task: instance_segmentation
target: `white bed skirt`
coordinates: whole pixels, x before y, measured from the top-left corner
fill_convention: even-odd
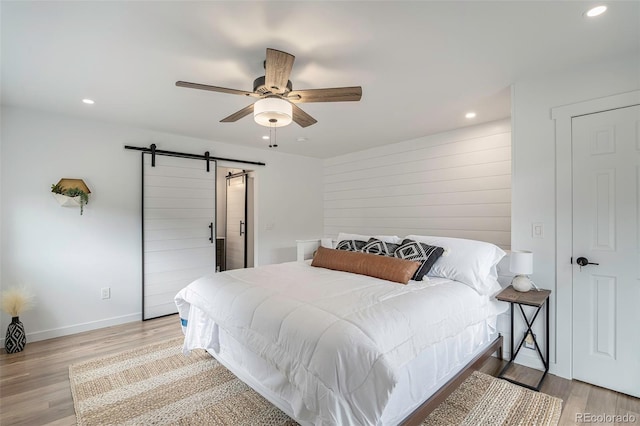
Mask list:
[[[468,327],[458,334],[431,346],[403,368],[398,384],[393,390],[378,425],[397,425],[430,397],[478,354],[487,348],[497,336],[495,325],[497,317],[493,317]],[[290,384],[286,377],[273,366],[254,353],[217,326],[198,308],[191,306],[189,316],[188,341],[198,341],[200,347],[211,348],[207,351],[238,377],[291,417],[303,425],[317,424],[317,419],[315,414],[304,409],[301,396],[296,388]]]

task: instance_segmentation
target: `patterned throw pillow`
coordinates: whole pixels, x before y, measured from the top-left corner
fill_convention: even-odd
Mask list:
[[[341,240],[343,241],[339,241],[336,247],[337,250],[353,251],[360,252],[367,242],[358,240]]]
[[[397,248],[401,245],[398,244],[388,243],[375,238],[370,238],[366,244],[362,249],[362,252],[367,253],[388,256],[392,257]]]
[[[424,275],[428,272],[439,257],[444,253],[444,249],[441,247],[433,246],[423,243],[407,239],[405,239],[399,247],[394,251],[394,257],[421,262],[422,265],[420,266],[414,275],[413,280],[418,281],[422,281]]]

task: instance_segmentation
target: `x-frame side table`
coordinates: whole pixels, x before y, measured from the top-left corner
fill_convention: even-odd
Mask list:
[[[528,292],[518,292],[510,286],[500,292],[496,297],[497,300],[508,302],[510,303],[510,329],[511,333],[510,344],[510,359],[500,372],[498,377],[527,388],[538,391],[549,370],[549,308],[548,301],[551,291],[549,290],[532,290]],[[544,366],[544,373],[535,387],[503,376],[512,364],[523,345],[529,332],[531,334],[536,350]],[[532,327],[541,310],[546,304],[545,347],[545,355],[544,357],[533,332]],[[523,318],[526,324],[527,330],[514,353],[514,305],[518,305]],[[530,306],[537,308],[530,321],[524,312],[523,305]]]

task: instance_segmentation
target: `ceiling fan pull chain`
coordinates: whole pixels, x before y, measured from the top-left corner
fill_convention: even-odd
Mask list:
[[[277,120],[273,118],[272,117],[269,121],[270,137],[269,135],[270,142],[269,147],[277,147],[277,139],[276,141],[277,135],[277,125],[276,127]]]
[[[273,147],[277,147],[278,146],[277,143],[277,127],[274,126],[274,142]]]

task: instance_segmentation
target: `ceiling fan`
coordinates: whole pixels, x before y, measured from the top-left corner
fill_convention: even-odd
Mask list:
[[[265,75],[254,80],[252,92],[202,84],[180,81],[176,81],[176,86],[232,94],[241,95],[259,99],[256,102],[222,119],[221,122],[234,122],[252,113],[256,122],[264,126],[279,127],[287,125],[294,121],[303,128],[314,124],[318,121],[294,104],[309,102],[331,102],[360,101],[362,94],[361,86],[299,90],[293,90],[292,84],[289,78],[296,57],[286,52],[267,48],[266,53],[266,60],[264,61]]]

